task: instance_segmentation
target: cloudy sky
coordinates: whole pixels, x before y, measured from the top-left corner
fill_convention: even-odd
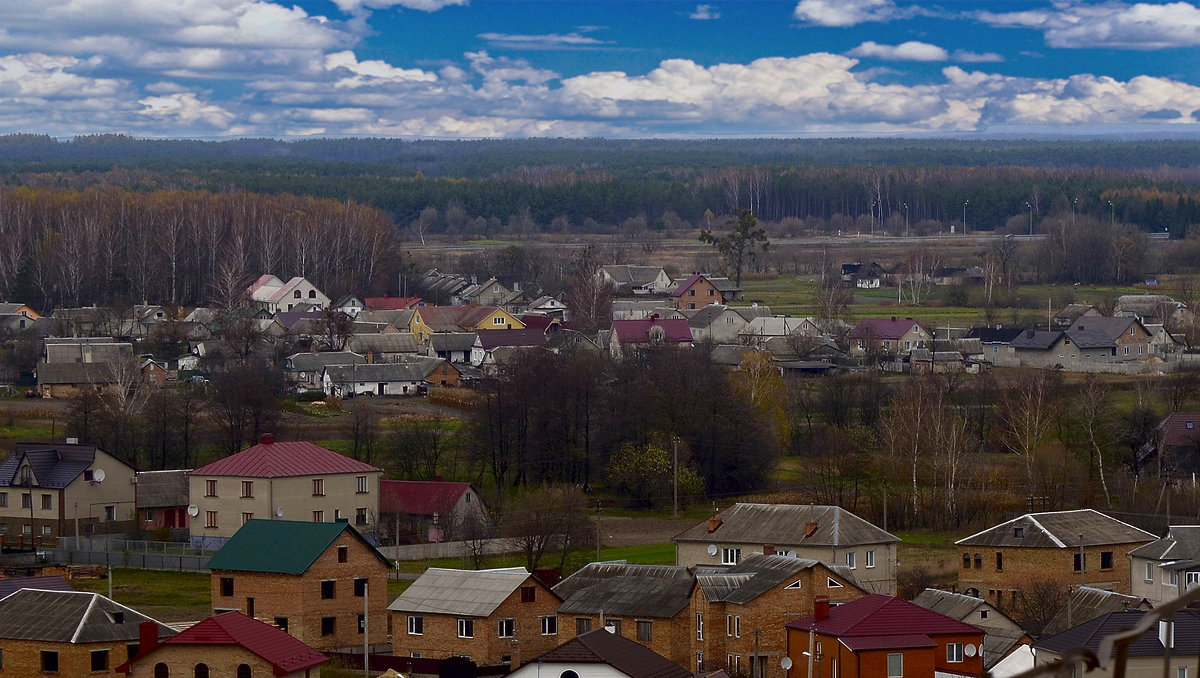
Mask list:
[[[976,1],[830,0],[680,2],[657,0],[0,0],[0,133],[30,132],[60,136],[104,132],[174,137],[357,135],[419,137],[862,135],[1058,132],[1069,133],[1200,132],[1200,6],[1187,2]]]

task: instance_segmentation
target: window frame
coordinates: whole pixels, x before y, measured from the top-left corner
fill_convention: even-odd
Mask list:
[[[903,661],[904,657],[903,653],[887,653],[887,678],[903,678]],[[898,669],[895,673],[893,667],[893,658],[895,658],[899,664]]]
[[[506,618],[498,618],[497,623],[498,638],[511,638],[515,637],[515,618],[511,617]]]
[[[856,555],[857,555],[855,551],[849,551],[845,553],[846,566],[852,570],[856,569]]]
[[[91,672],[108,672],[110,664],[110,654],[108,649],[100,649],[96,650],[91,650],[89,654]],[[98,658],[102,660],[98,669],[97,659]]]
[[[558,620],[557,615],[544,615],[540,617],[541,636],[556,636],[558,633]]]
[[[635,620],[636,632],[636,639],[640,642],[653,642],[653,628],[651,620]]]
[[[219,577],[219,595],[222,597],[233,597],[235,594],[235,579],[232,577]]]
[[[320,581],[320,591],[322,600],[329,600],[336,599],[336,579],[329,579]]]
[[[946,644],[946,663],[962,663],[964,660],[964,644],[960,642],[952,642]]]
[[[254,498],[254,488],[253,490],[254,482],[251,480],[241,480],[241,491],[240,498],[246,499],[250,499]]]
[[[412,635],[419,636],[423,635],[423,616],[419,615],[407,615],[407,635]]]
[[[312,496],[325,496],[324,482],[324,478],[314,478],[312,481]]]
[[[40,650],[39,659],[40,670],[44,673],[58,673],[60,670],[59,652],[54,650]],[[52,662],[52,668],[49,666]]]
[[[1155,579],[1154,576],[1154,570],[1153,572],[1154,565],[1152,561],[1146,561],[1145,566],[1144,581],[1147,583],[1153,583]]]
[[[740,562],[741,548],[735,547],[727,547],[721,549],[722,565],[736,565]]]
[[[875,554],[875,550],[867,550],[865,557],[865,569],[873,569],[876,565]]]
[[[473,627],[474,623],[473,619],[461,617],[457,619],[457,638],[474,638]]]
[[[205,529],[217,529],[219,526],[218,515],[218,511],[212,510],[205,511]]]
[[[205,479],[205,497],[217,497],[217,479]]]
[[[368,476],[364,475],[356,476],[356,494],[365,494],[369,493],[369,485]]]
[[[336,616],[323,616],[320,623],[321,631],[321,636],[327,636],[336,635]]]

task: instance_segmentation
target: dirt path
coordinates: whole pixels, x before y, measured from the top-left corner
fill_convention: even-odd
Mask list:
[[[698,521],[691,519],[658,519],[603,517],[601,524],[603,546],[628,546],[669,542],[676,535],[695,525]]]

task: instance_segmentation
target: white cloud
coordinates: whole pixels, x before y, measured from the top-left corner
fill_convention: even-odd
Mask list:
[[[1091,4],[1064,2],[1051,8],[1016,12],[976,12],[974,17],[990,25],[1036,29],[1043,32],[1047,46],[1059,48],[1090,48],[1158,49],[1200,45],[1200,8],[1187,2],[1174,2],[1162,4],[1110,2]]]
[[[359,61],[354,53],[349,50],[327,55],[325,59],[325,69],[343,76],[334,83],[335,88],[358,88],[388,83],[432,82],[437,80],[437,75],[418,69],[399,69],[379,60]]]
[[[817,26],[848,27],[867,22],[884,22],[913,16],[919,10],[912,8],[902,10],[897,7],[892,0],[800,0],[793,12],[794,18],[803,23]]]
[[[143,107],[139,114],[152,119],[159,124],[166,124],[182,128],[192,128],[198,125],[211,128],[220,133],[228,132],[230,125],[236,118],[235,114],[218,105],[202,101],[194,93],[186,92],[159,96],[147,97],[138,101]]]
[[[1005,61],[1004,57],[1000,54],[992,52],[981,53],[977,53],[964,50],[956,50],[951,56],[951,60],[964,63],[1000,63]]]
[[[123,81],[104,78],[90,78],[73,72],[76,68],[85,64],[83,60],[73,57],[34,53],[0,57],[0,101],[11,98],[15,100],[35,100],[81,99],[115,96],[127,87]]]
[[[720,18],[721,14],[715,5],[707,4],[698,4],[694,10],[689,14],[689,18],[695,20],[715,20]]]
[[[381,9],[400,8],[431,12],[437,11],[449,6],[464,6],[468,4],[468,0],[333,0],[334,4],[345,13],[355,13],[365,9]]]
[[[477,36],[493,45],[513,49],[563,49],[585,47],[596,47],[613,44],[610,42],[582,35],[578,31],[565,34],[536,34],[532,35],[518,34],[509,34],[489,32]]]
[[[847,56],[902,61],[945,61],[949,59],[949,53],[943,48],[932,44],[914,41],[905,42],[898,45],[885,45],[867,41],[847,52]]]

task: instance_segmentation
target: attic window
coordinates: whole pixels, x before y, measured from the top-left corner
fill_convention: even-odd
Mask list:
[[[116,611],[110,613],[113,623],[118,624],[123,624],[125,620],[124,613],[120,611]]]
[[[827,588],[843,588],[842,584],[831,578],[827,577]]]
[[[1025,526],[1018,526],[1014,528],[1014,537],[1019,538],[1023,538],[1025,535]]]
[[[798,580],[786,586],[785,589],[802,589],[802,580]]]
[[[1185,425],[1186,425],[1186,428],[1190,430],[1194,428],[1194,422],[1192,421],[1187,421]]]

